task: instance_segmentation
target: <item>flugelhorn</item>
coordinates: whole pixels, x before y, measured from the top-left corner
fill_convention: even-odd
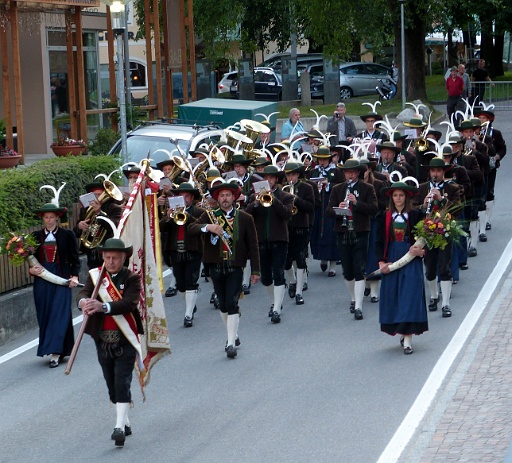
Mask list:
[[[287,189],[290,194],[294,195],[294,202],[292,208],[292,212],[291,210],[292,215],[296,215],[298,211],[298,209],[295,205],[295,197],[296,197],[294,189],[294,184],[289,184],[282,187],[282,191],[287,191]]]

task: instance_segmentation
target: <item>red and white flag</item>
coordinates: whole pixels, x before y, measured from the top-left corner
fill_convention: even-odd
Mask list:
[[[168,328],[162,294],[160,290],[158,269],[153,239],[160,239],[153,225],[157,219],[154,215],[150,217],[144,196],[143,181],[146,169],[142,168],[137,181],[134,186],[119,225],[121,232],[120,237],[126,245],[133,245],[133,254],[130,260],[129,269],[141,276],[142,286],[139,304],[139,310],[144,329],[144,334],[140,336],[142,356],[142,364],[136,364],[136,368],[143,395],[145,385],[149,384],[151,367],[163,357],[171,353]],[[156,201],[155,195],[151,195],[152,200]],[[153,210],[157,209],[152,206]]]

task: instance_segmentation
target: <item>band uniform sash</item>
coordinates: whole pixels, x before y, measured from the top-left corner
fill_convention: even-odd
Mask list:
[[[140,359],[142,359],[142,352],[137,330],[136,323],[132,313],[128,314],[116,315],[111,316],[119,328],[130,343],[137,351]],[[118,301],[122,300],[122,295],[113,283],[108,273],[106,272],[101,284],[98,294],[101,300],[105,303]],[[94,284],[96,286],[101,268],[95,268],[88,271]]]

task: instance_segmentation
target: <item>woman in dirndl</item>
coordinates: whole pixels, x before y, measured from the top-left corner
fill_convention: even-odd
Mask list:
[[[51,355],[49,367],[53,368],[57,367],[63,358],[70,355],[74,342],[74,338],[71,311],[72,295],[72,288],[77,285],[80,266],[77,243],[74,233],[58,226],[59,219],[65,214],[66,209],[49,203],[34,212],[42,219],[44,227],[40,230],[33,232],[33,235],[40,244],[35,254],[40,264],[30,268],[29,272],[34,278],[33,292],[39,329],[39,342],[37,356]],[[40,277],[43,269],[69,280],[69,286],[62,286],[47,281]]]
[[[404,182],[411,177],[409,177],[380,190],[389,198],[389,206],[385,213],[379,214],[377,233],[376,251],[379,262],[379,268],[383,274],[380,292],[379,319],[382,331],[393,336],[400,333],[400,342],[406,355],[413,354],[412,341],[412,336],[421,334],[428,330],[427,310],[425,298],[423,264],[422,259],[424,251],[421,247],[413,245],[415,241],[413,235],[414,226],[422,219],[421,213],[411,208],[410,199],[418,192],[417,188]],[[389,265],[404,256],[409,251],[415,258],[408,264],[397,270],[390,272]]]

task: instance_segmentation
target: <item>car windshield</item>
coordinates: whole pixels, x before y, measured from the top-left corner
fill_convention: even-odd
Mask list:
[[[167,153],[171,153],[176,149],[175,145],[171,143],[169,137],[160,137],[150,136],[135,135],[127,137],[127,148],[128,154],[127,159],[131,162],[139,162],[147,157],[149,150],[150,158],[157,162],[168,159]],[[179,146],[186,152],[187,152],[190,140],[178,140]],[[115,154],[119,154],[121,150],[121,144],[119,144],[115,150]]]

